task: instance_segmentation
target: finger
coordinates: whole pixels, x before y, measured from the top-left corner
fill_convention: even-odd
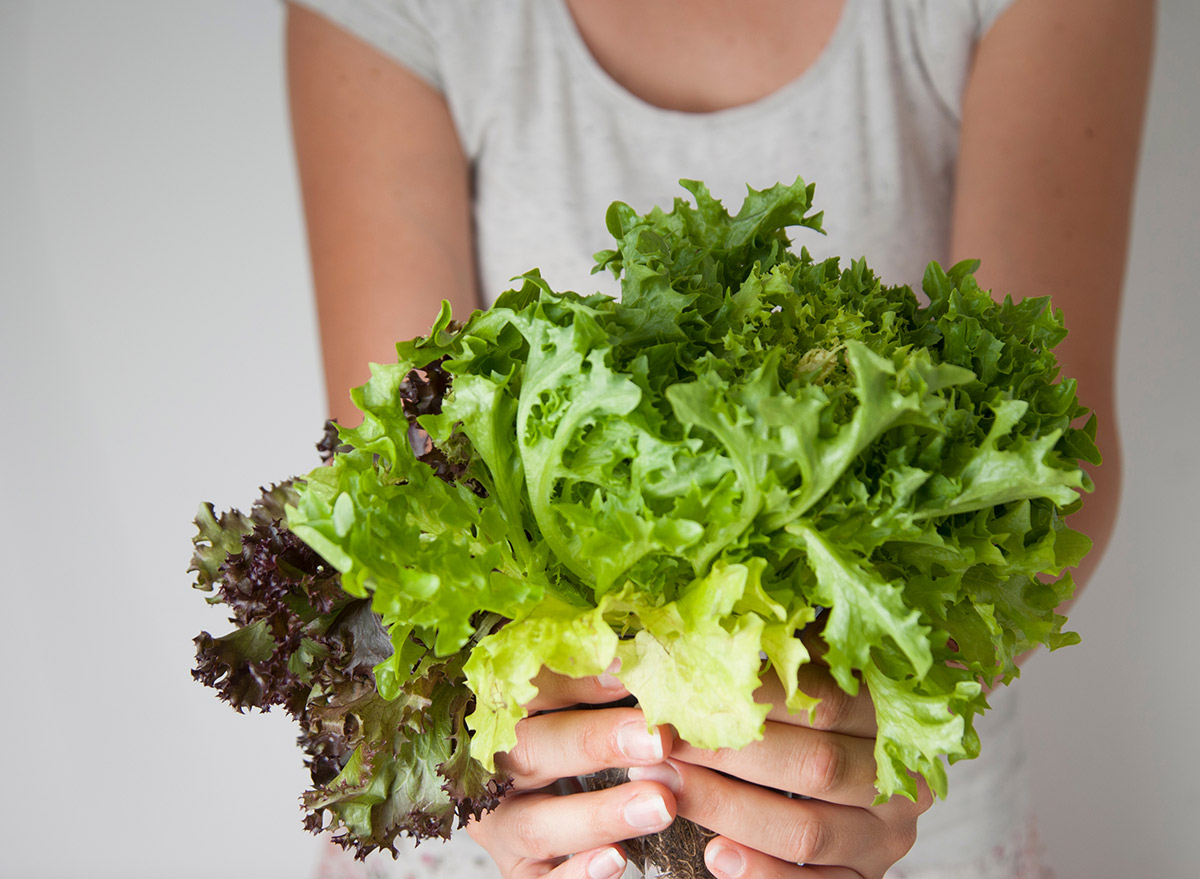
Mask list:
[[[737,750],[729,749],[708,750],[697,748],[681,740],[676,742],[671,752],[671,758],[694,765],[706,767],[754,784],[842,805],[868,807],[874,803],[876,771],[873,740],[775,722],[767,720],[763,738]]]
[[[829,616],[827,611],[815,621],[801,630],[801,640],[808,652],[814,664],[827,667],[828,665],[824,657],[829,647],[823,639],[823,631]]]
[[[537,792],[511,797],[478,822],[472,834],[502,865],[508,860],[516,869],[526,862],[547,862],[579,852],[589,852],[625,839],[661,831],[673,821],[675,813],[674,798],[670,791],[650,782],[630,782],[612,788],[566,796]]]
[[[865,879],[862,873],[847,867],[838,867],[799,865],[783,861],[738,843],[726,837],[719,836],[709,841],[705,851],[705,864],[717,879],[745,879],[750,876],[756,879]]]
[[[807,713],[793,714],[787,710],[785,689],[775,673],[766,676],[755,695],[755,701],[773,706],[766,719],[779,722],[838,732],[849,735],[872,738],[877,732],[877,721],[874,705],[865,687],[860,688],[858,695],[851,696],[842,690],[824,666],[805,664],[799,668],[797,684],[802,692],[819,700],[811,722]]]
[[[543,668],[533,680],[539,694],[525,706],[530,713],[558,709],[578,704],[601,704],[627,697],[630,693],[614,674],[620,667],[619,659],[614,661],[603,675],[574,678],[553,672]]]
[[[674,744],[669,728],[663,727],[648,731],[644,714],[636,708],[607,708],[591,710],[567,711],[548,713],[522,719],[516,726],[518,743],[512,750],[495,756],[497,769],[513,777],[513,789],[519,791],[540,788],[558,779],[591,774],[606,768],[654,764],[662,761]]]
[[[555,879],[574,879],[579,876],[588,879],[616,879],[624,873],[628,861],[618,846],[600,848],[596,851],[580,853],[558,868],[553,875]]]
[[[596,850],[580,853],[568,859],[538,860],[521,860],[516,862],[507,870],[501,870],[508,879],[618,879],[626,869],[627,860],[619,846],[607,846]]]
[[[677,814],[753,849],[788,863],[849,866],[863,873],[882,872],[910,849],[916,835],[916,818],[884,822],[870,810],[815,800],[791,799],[783,794],[727,777],[705,768],[670,760],[680,777],[675,795]]]
[[[872,808],[873,812],[882,819],[889,821],[898,816],[900,819],[914,821],[934,804],[934,797],[925,778],[919,774],[911,771],[907,773],[915,780],[917,788],[917,797],[915,801],[900,793],[895,793],[888,801]]]

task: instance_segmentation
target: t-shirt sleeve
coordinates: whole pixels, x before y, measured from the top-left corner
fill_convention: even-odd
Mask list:
[[[982,38],[1000,16],[1004,12],[1013,4],[1014,0],[974,0],[975,12],[978,24],[976,34],[977,39]]]
[[[438,91],[445,91],[437,59],[436,46],[424,4],[415,0],[287,0],[292,4],[310,9],[407,68]]]
[[[900,39],[909,41],[914,62],[919,68],[928,88],[932,90],[948,116],[956,122],[960,121],[962,99],[976,46],[999,17],[1013,4],[1016,0],[955,0],[951,4],[940,0],[892,0],[896,14],[894,20]]]

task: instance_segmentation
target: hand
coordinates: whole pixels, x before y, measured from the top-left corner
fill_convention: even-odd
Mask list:
[[[807,718],[786,713],[782,685],[772,675],[756,693],[756,701],[772,704],[763,739],[737,751],[707,751],[678,741],[666,762],[651,767],[630,769],[630,779],[658,782],[675,795],[679,815],[720,834],[708,842],[704,860],[717,879],[879,879],[915,843],[917,818],[932,804],[932,796],[923,779],[919,783],[920,795],[916,804],[900,796],[874,808],[876,767],[873,754],[876,725],[874,709],[864,685],[856,697],[847,696],[836,684],[824,666],[815,661],[801,668],[800,689],[822,700],[810,727]],[[813,798],[808,800],[787,798],[780,790]]]
[[[624,871],[626,858],[617,841],[664,830],[675,817],[675,800],[670,790],[650,780],[633,782],[600,791],[556,795],[551,786],[560,779],[571,779],[612,767],[660,765],[675,743],[667,728],[647,735],[645,718],[639,709],[622,707],[557,711],[576,704],[602,704],[626,697],[629,693],[611,676],[572,679],[543,671],[535,681],[540,694],[527,706],[531,715],[517,724],[518,745],[510,752],[496,756],[497,768],[513,777],[513,787],[496,809],[468,825],[467,832],[493,857],[505,879],[545,877],[552,879],[614,879]]]

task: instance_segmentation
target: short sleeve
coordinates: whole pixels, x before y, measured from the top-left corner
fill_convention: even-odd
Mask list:
[[[956,124],[961,120],[961,103],[976,46],[999,17],[1012,5],[1015,0],[956,0],[952,4],[940,0],[892,0],[893,24],[897,31],[896,38],[906,43],[927,87],[933,92],[948,117]]]
[[[1013,4],[1014,0],[974,0],[973,4],[976,8],[977,27],[976,38],[981,39],[1000,16],[1004,12]]]
[[[444,91],[432,30],[424,4],[415,0],[287,0],[295,5],[308,8],[407,68],[438,91]]]

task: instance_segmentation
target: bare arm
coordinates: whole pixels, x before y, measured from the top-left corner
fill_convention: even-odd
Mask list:
[[[1115,523],[1121,471],[1115,402],[1116,342],[1134,186],[1152,49],[1154,22],[1154,0],[1017,0],[991,29],[979,48],[965,98],[951,250],[954,259],[981,258],[979,282],[999,295],[1011,292],[1015,298],[1050,294],[1063,315],[1070,334],[1057,350],[1064,374],[1078,377],[1079,398],[1097,413],[1103,466],[1093,470],[1096,490],[1070,524],[1093,538],[1097,545],[1076,576],[1081,586],[1100,558]]]
[[[428,332],[442,299],[449,300],[456,316],[463,317],[478,306],[469,200],[469,168],[442,95],[404,68],[307,9],[291,6],[287,15],[287,59],[292,124],[309,239],[330,414],[348,424],[358,423],[347,391],[369,378],[368,361],[394,362],[394,343]]]
[[[1115,518],[1120,478],[1120,457],[1115,426],[1114,359],[1126,247],[1151,48],[1154,4],[1148,0],[1017,0],[990,31],[979,50],[965,96],[951,251],[953,259],[981,258],[980,283],[1001,295],[1052,295],[1072,334],[1058,350],[1064,373],[1078,377],[1080,397],[1099,414],[1104,465],[1095,474],[1097,489],[1071,523],[1094,538],[1098,548],[1088,559],[1093,567],[1110,535]],[[671,755],[681,770],[674,789],[677,812],[723,834],[708,845],[736,848],[749,868],[736,875],[710,866],[718,876],[802,876],[812,871],[786,863],[799,860],[853,867],[836,875],[879,876],[915,839],[917,817],[929,800],[915,807],[897,798],[880,808],[795,786],[789,789],[815,797],[801,802],[805,815],[787,815],[795,801],[771,809],[753,808],[753,789],[732,787],[730,779],[702,774],[708,769],[782,788],[806,776],[786,771],[796,765],[812,771],[801,743],[811,734],[797,717],[790,726],[768,725],[762,742],[736,753],[722,765],[682,744]],[[807,850],[779,844],[798,835],[787,824],[806,830],[803,839],[853,839],[854,851],[812,856]],[[876,839],[854,825],[845,805],[856,805],[887,833]],[[873,738],[874,730],[867,724],[842,729],[862,739],[840,738],[850,767],[854,748]],[[859,793],[870,788],[875,761],[868,751],[860,759],[866,770]],[[868,696],[864,688],[857,700],[842,699],[860,713]],[[790,759],[767,756],[774,747]],[[712,805],[730,803],[724,815]],[[1092,567],[1077,572],[1081,583]]]
[[[394,342],[427,332],[444,297],[460,317],[478,306],[469,200],[469,170],[446,104],[433,89],[402,68],[306,9],[288,8],[288,67],[294,134],[307,221],[331,416],[357,421],[346,391],[368,379],[367,361],[394,361]],[[542,875],[552,868],[555,879],[621,873],[626,860],[615,841],[661,829],[674,818],[670,791],[645,781],[602,792],[555,798],[540,790],[556,773],[572,776],[606,767],[657,763],[671,743],[645,734],[645,720],[633,708],[605,711],[558,712],[523,722],[520,734],[521,765],[507,764],[517,785],[497,808],[470,828],[507,876]],[[618,698],[626,692],[607,689],[592,680],[559,682],[569,694],[550,707]]]

